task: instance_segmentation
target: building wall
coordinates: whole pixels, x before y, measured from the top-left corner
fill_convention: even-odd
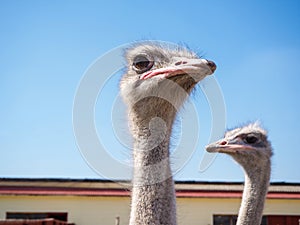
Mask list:
[[[120,216],[122,225],[128,224],[129,208],[130,202],[129,198],[105,197],[90,197],[56,196],[0,196],[0,218],[4,219],[7,211],[30,212],[68,212],[68,221],[73,222],[77,225],[98,225],[103,224],[108,225],[110,224],[115,225],[115,216]]]
[[[116,215],[121,217],[120,225],[127,225],[130,212],[130,201],[129,197],[95,197],[73,196],[0,196],[0,219],[5,219],[6,212],[68,212],[68,218],[69,222],[73,222],[77,225],[114,225]],[[212,217],[213,214],[237,214],[240,202],[240,199],[208,198],[177,198],[178,210],[178,224],[203,225],[213,224]],[[268,199],[265,206],[265,214],[270,215],[300,215],[300,200],[282,200]]]
[[[213,214],[226,215],[237,215],[240,206],[241,200],[236,198],[232,199],[216,198],[181,198],[177,200],[178,212],[178,224],[204,225],[213,224]],[[264,215],[300,215],[300,200],[281,200],[267,199],[265,206]]]

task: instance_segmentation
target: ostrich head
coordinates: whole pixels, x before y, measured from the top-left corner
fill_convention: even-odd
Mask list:
[[[269,162],[272,155],[272,148],[270,143],[267,138],[267,132],[263,129],[262,129],[258,123],[253,123],[243,127],[234,129],[227,132],[226,133],[224,138],[205,147],[208,152],[216,152],[225,153],[232,156],[233,158],[247,170],[247,168],[251,167],[251,169],[256,168],[260,168]]]
[[[214,62],[199,58],[196,54],[184,48],[172,48],[167,46],[150,43],[145,43],[133,47],[127,50],[126,54],[127,66],[127,72],[123,77],[120,84],[121,93],[126,103],[130,105],[133,105],[145,98],[152,97],[157,97],[162,98],[172,103],[176,107],[180,106],[180,105],[196,84],[206,76],[211,74],[215,71],[216,67]]]

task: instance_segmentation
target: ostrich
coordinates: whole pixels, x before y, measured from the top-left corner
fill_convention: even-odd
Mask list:
[[[121,95],[128,108],[128,113],[130,129],[133,139],[133,182],[131,204],[130,225],[138,225],[153,224],[176,225],[176,204],[174,184],[169,159],[170,155],[169,151],[170,137],[174,120],[178,110],[198,82],[215,71],[216,67],[214,62],[199,58],[196,54],[182,47],[173,48],[153,43],[144,43],[134,46],[127,50],[126,54],[127,66],[127,71],[120,81],[120,87]]]
[[[267,133],[257,122],[248,125],[241,128],[237,128],[226,133],[224,138],[205,147],[208,152],[218,152],[227,154],[233,157],[233,159],[243,167],[245,174],[245,182],[242,200],[237,221],[237,225],[259,225],[261,222],[265,199],[268,189],[270,178],[271,164],[272,148],[270,143],[267,138]]]

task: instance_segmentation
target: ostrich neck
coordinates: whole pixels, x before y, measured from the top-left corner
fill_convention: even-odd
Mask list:
[[[270,178],[270,160],[262,162],[262,166],[256,164],[250,163],[244,166],[245,174],[245,182],[243,194],[242,201],[238,216],[237,225],[259,225],[261,222],[264,206],[266,196],[268,189]]]
[[[132,199],[132,206],[130,218],[130,225],[158,224],[171,225],[176,225],[176,201],[174,185],[169,158],[169,142],[172,125],[176,112],[172,107],[167,108],[153,107],[160,110],[143,110],[143,105],[137,105],[131,112],[131,128],[134,140],[133,160],[134,160]]]

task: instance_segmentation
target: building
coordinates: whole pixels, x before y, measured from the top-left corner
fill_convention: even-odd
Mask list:
[[[24,221],[30,219],[39,219],[50,221],[50,218],[70,224],[83,225],[111,225],[118,224],[123,225],[128,224],[130,209],[130,188],[128,182],[115,182],[104,180],[82,179],[22,179],[2,178],[0,181],[0,224],[5,224],[4,221],[8,219],[23,219]],[[234,224],[239,207],[242,194],[243,184],[239,183],[213,182],[181,182],[176,182],[176,188],[178,212],[178,224],[201,225],[217,225],[221,224],[225,225]],[[299,225],[300,213],[300,183],[272,183],[269,189],[264,211],[263,224],[272,225]],[[39,224],[59,224],[54,222],[44,223]]]

